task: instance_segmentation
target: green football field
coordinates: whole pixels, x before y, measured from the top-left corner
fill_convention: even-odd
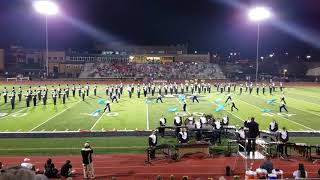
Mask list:
[[[227,97],[226,93],[218,93],[214,87],[211,93],[201,93],[199,99],[200,103],[193,103],[189,98],[187,101],[187,112],[182,112],[182,105],[178,95],[163,98],[164,103],[155,103],[155,97],[148,96],[148,101],[142,96],[138,99],[135,91],[131,100],[129,97],[125,87],[124,93],[118,103],[111,104],[112,113],[108,113],[98,112],[103,109],[104,105],[98,103],[99,99],[108,99],[105,94],[105,85],[98,85],[98,95],[93,97],[93,87],[91,85],[90,94],[83,102],[76,92],[76,97],[69,97],[63,106],[61,98],[54,107],[51,95],[51,88],[49,91],[48,103],[45,107],[40,101],[34,108],[32,101],[29,108],[26,107],[25,98],[20,103],[16,96],[16,108],[11,110],[10,100],[5,104],[2,96],[0,100],[0,132],[7,132],[46,131],[67,131],[90,130],[134,130],[153,129],[158,126],[161,115],[167,118],[169,126],[173,124],[173,118],[177,113],[181,115],[188,116],[192,114],[198,115],[202,113],[211,114],[215,117],[220,118],[225,115],[229,115],[231,124],[241,126],[248,117],[255,117],[257,121],[260,125],[260,129],[267,129],[270,122],[273,119],[277,120],[280,126],[284,126],[291,130],[320,130],[320,87],[289,87],[285,88],[284,92],[289,113],[279,113],[279,100],[282,95],[278,89],[272,97],[267,91],[266,95],[262,95],[261,89],[259,95],[255,95],[255,89],[250,96],[247,91],[239,95],[239,90],[232,92],[232,96],[239,110],[230,112],[230,104],[226,104],[223,110],[216,112],[216,108],[220,105],[223,105]],[[10,93],[13,85],[6,85]],[[25,94],[27,86],[23,86],[23,94]],[[266,101],[276,100],[269,105]],[[176,112],[170,112],[169,109],[176,109]],[[2,91],[5,85],[1,85],[0,90]],[[15,85],[16,91],[19,86]]]

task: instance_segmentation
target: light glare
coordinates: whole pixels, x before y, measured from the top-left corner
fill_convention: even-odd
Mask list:
[[[48,15],[56,15],[58,13],[59,9],[58,7],[54,2],[46,0],[41,0],[39,1],[35,1],[33,4],[34,9],[39,13],[41,14]]]
[[[271,17],[271,13],[270,10],[264,7],[256,7],[250,10],[249,11],[248,15],[250,20],[255,21],[262,21],[267,19]]]

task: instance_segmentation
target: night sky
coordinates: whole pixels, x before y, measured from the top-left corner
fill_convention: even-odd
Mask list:
[[[227,2],[238,2],[246,6],[252,6],[256,4],[263,4],[269,6],[275,14],[274,20],[292,24],[304,31],[298,33],[312,33],[311,39],[320,39],[320,0],[269,0],[261,1],[245,0],[241,1],[233,0],[57,0],[62,14],[55,17],[49,17],[49,48],[54,49],[86,49],[90,50],[95,42],[107,42],[116,41],[124,44],[153,45],[188,44],[191,49],[200,51],[223,52],[241,52],[244,57],[254,57],[256,42],[256,24],[248,20],[246,11],[230,6]],[[45,18],[34,11],[31,0],[0,0],[0,47],[5,48],[14,43],[23,45],[30,48],[45,48]],[[320,45],[309,43],[285,32],[271,24],[272,19],[268,22],[261,23],[261,52],[266,53],[276,51],[296,54],[311,53],[317,53]],[[82,23],[71,23],[70,19],[75,20]],[[84,25],[88,28],[83,28],[80,24]]]

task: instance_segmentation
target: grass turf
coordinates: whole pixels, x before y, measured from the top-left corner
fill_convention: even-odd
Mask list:
[[[27,108],[24,98],[22,102],[18,102],[16,96],[16,108],[12,111],[10,103],[4,104],[2,99],[0,102],[0,131],[10,131],[14,132],[33,131],[76,131],[80,129],[86,130],[93,129],[91,130],[132,129],[153,129],[157,127],[159,123],[159,118],[163,115],[168,119],[168,125],[172,125],[175,112],[168,112],[168,107],[176,107],[178,112],[182,113],[182,105],[178,97],[163,98],[164,103],[155,103],[154,97],[148,96],[152,103],[146,103],[146,99],[142,96],[138,99],[135,91],[131,100],[126,90],[117,103],[111,104],[112,114],[100,113],[95,116],[91,114],[97,110],[103,110],[104,106],[98,103],[98,99],[108,99],[105,94],[105,85],[98,85],[98,95],[93,97],[93,91],[91,86],[90,94],[83,102],[77,92],[75,97],[68,98],[64,106],[59,98],[58,103],[54,107],[50,92],[47,105],[43,106],[41,101],[35,108],[31,102],[31,107]],[[222,105],[227,97],[226,93],[218,93],[214,87],[211,93],[201,94],[199,98],[200,103],[193,103],[189,98],[187,101],[187,115],[198,112],[199,113],[213,114],[216,117],[220,118],[225,115],[229,115],[231,124],[242,126],[244,120],[253,116],[260,125],[260,129],[267,129],[269,124],[272,119],[276,119],[281,127],[284,126],[291,130],[320,130],[320,98],[318,95],[320,92],[320,88],[314,87],[289,87],[284,90],[288,107],[289,113],[279,113],[279,100],[282,95],[279,91],[270,96],[268,92],[263,96],[260,87],[260,94],[256,96],[255,89],[250,96],[247,91],[239,95],[239,90],[232,92],[232,96],[239,110],[230,112],[230,104],[226,104],[224,110],[217,112],[215,110],[218,105]],[[276,99],[276,102],[272,104],[266,104],[269,99]],[[260,110],[268,108],[272,112],[265,113]],[[22,86],[24,95],[28,86]],[[10,92],[13,85],[6,85]],[[3,84],[0,88],[1,92],[4,86]],[[17,84],[14,88],[18,89]]]
[[[4,138],[0,139],[1,148],[0,149],[0,155],[45,155],[49,156],[58,155],[70,155],[72,154],[79,155],[82,146],[85,141],[89,141],[94,149],[95,154],[132,153],[144,153],[147,146],[147,137],[89,137],[87,138]],[[311,145],[317,145],[320,141],[320,137],[292,137],[289,142],[304,142]],[[176,138],[167,137],[165,138],[159,138],[159,144],[165,143],[174,145],[176,142]],[[227,143],[223,140],[223,144],[213,147],[213,150],[224,150],[226,153],[226,147]]]

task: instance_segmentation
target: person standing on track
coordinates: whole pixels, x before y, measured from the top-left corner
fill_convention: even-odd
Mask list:
[[[92,157],[93,153],[93,149],[90,146],[89,142],[87,142],[84,144],[84,148],[81,149],[82,161],[83,169],[83,173],[84,179],[90,178],[93,179],[95,178],[93,164]]]

